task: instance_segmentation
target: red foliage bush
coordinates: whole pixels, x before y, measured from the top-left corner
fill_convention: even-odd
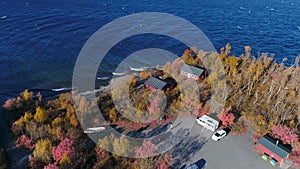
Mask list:
[[[27,148],[31,150],[34,148],[34,144],[32,144],[32,140],[28,137],[25,135],[23,135],[19,137],[16,141],[16,146],[19,147],[23,147]]]
[[[173,159],[172,155],[167,153],[166,155],[165,153],[165,155],[159,164],[158,169],[167,169],[171,168],[171,167],[173,163]]]
[[[17,135],[19,135],[24,132],[21,131],[23,131],[23,127],[18,125],[18,121],[14,121],[16,122],[13,122],[11,129],[14,134]]]
[[[4,108],[9,110],[15,108],[13,107],[17,108],[21,107],[21,98],[19,97],[15,98],[17,99],[13,98],[15,99],[10,99],[6,100],[3,106]]]
[[[138,147],[135,148],[135,153],[137,157],[148,157],[153,156],[156,151],[155,146],[155,145],[149,141],[144,140],[144,143],[143,141],[142,146]]]
[[[74,152],[73,141],[71,139],[67,138],[63,138],[58,146],[54,147],[53,147],[52,151],[53,159],[58,162],[60,161],[64,153],[65,154],[70,158],[70,157]]]
[[[289,159],[293,161],[293,166],[291,167],[299,168],[300,166],[300,143],[298,143],[293,149],[291,155],[290,154]]]
[[[29,156],[29,164],[30,168],[39,168],[39,161],[38,163],[37,159],[33,158],[35,157]]]
[[[59,169],[59,167],[58,167],[56,162],[52,164],[50,164],[44,167],[44,169]]]
[[[272,137],[280,139],[283,143],[288,144],[293,143],[298,141],[298,135],[293,131],[295,130],[291,130],[289,127],[285,126],[279,125],[274,127],[273,127],[271,135]]]
[[[229,126],[229,125],[233,124],[233,122],[235,118],[233,114],[231,113],[227,113],[229,112],[224,109],[218,116],[220,120],[221,120],[223,125],[225,126]]]

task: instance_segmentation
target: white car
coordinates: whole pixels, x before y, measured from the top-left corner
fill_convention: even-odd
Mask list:
[[[223,129],[221,130],[219,130],[214,133],[211,138],[213,138],[211,139],[215,141],[219,141],[219,140],[227,135],[227,132]]]

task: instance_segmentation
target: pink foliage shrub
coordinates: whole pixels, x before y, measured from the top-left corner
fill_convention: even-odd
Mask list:
[[[53,147],[52,151],[53,157],[54,160],[58,162],[60,161],[64,153],[65,154],[70,158],[70,157],[74,152],[73,141],[71,139],[67,138],[62,138],[60,144],[57,146]]]
[[[179,70],[182,66],[182,62],[178,59],[176,59],[171,65],[171,70],[174,72],[179,71]]]
[[[25,135],[21,135],[21,137],[19,137],[16,141],[16,146],[19,147],[23,147],[27,148],[31,150],[34,148],[34,144],[32,144],[32,140],[28,137]]]
[[[166,155],[165,153],[165,155],[160,163],[158,167],[158,169],[167,169],[171,168],[171,167],[173,163],[173,159],[172,155],[167,153]]]
[[[298,135],[293,131],[295,130],[291,130],[289,127],[285,126],[279,125],[274,127],[273,127],[271,135],[273,137],[279,139],[284,143],[287,144],[294,143],[298,141]]]
[[[52,163],[54,164],[50,164],[44,167],[44,169],[59,169],[59,166],[58,168],[57,163]]]
[[[2,106],[6,109],[9,109],[13,106],[15,102],[14,99],[9,99],[7,100],[6,100],[4,105]]]
[[[291,167],[298,168],[296,167],[300,168],[300,143],[299,143],[295,145],[295,148],[294,146],[291,154],[289,157],[289,159],[293,161],[293,166]]]
[[[9,110],[15,108],[13,107],[17,108],[20,108],[21,106],[21,98],[19,97],[15,98],[17,99],[13,98],[15,99],[10,99],[6,100],[3,106],[4,108]]]
[[[155,146],[155,145],[149,141],[144,140],[144,143],[143,141],[142,146],[138,147],[135,148],[135,153],[137,157],[148,157],[153,156],[156,151]]]
[[[13,122],[11,129],[12,131],[15,135],[19,135],[19,133],[22,133],[23,128],[18,125],[18,121],[14,121],[16,122]]]
[[[160,105],[159,107],[160,103],[160,100],[158,96],[155,96],[151,102],[150,106],[148,108],[149,111],[152,112],[160,112]]]
[[[38,163],[36,159],[31,156],[29,156],[29,164],[30,168],[37,168],[38,164],[37,166]]]

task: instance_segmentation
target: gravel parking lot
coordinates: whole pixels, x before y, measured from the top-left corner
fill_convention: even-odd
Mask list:
[[[271,166],[268,161],[261,160],[260,155],[256,151],[252,143],[252,139],[251,138],[252,132],[250,131],[246,134],[238,136],[229,135],[217,142],[214,141],[210,138],[213,133],[205,129],[196,123],[195,123],[189,134],[177,145],[169,151],[173,154],[174,160],[174,168],[180,168],[191,164],[202,158],[206,160],[206,165],[205,169],[272,169],[277,168]]]

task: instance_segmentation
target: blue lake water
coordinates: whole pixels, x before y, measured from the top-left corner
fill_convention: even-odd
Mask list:
[[[123,16],[141,12],[162,12],[172,14],[184,18],[198,27],[203,31],[217,50],[229,42],[232,46],[232,54],[239,55],[244,52],[244,45],[251,45],[253,53],[262,52],[274,53],[277,61],[281,62],[282,58],[287,57],[286,64],[291,64],[293,60],[300,52],[300,0],[204,0],[172,1],[160,0],[148,1],[144,0],[134,1],[90,0],[86,1],[70,0],[27,0],[0,0],[0,106],[9,98],[14,97],[27,88],[34,91],[41,91],[43,96],[52,97],[71,88],[73,69],[80,50],[91,35],[104,25]],[[112,48],[101,65],[95,80],[97,85],[105,85],[113,72],[120,75],[141,70],[143,66],[154,65],[157,61],[164,62],[163,58],[147,59],[141,57],[129,60],[132,65],[126,64],[116,71],[117,67],[128,54],[147,48],[161,48],[180,56],[186,47],[178,41],[162,36],[147,34],[126,39]],[[4,114],[0,114],[0,145],[9,149],[14,146],[9,132],[9,128],[2,118]],[[10,161],[19,160],[19,151],[8,153]]]
[[[104,25],[120,17],[139,12],[163,12],[173,14],[189,21],[201,29],[211,41],[217,50],[229,42],[232,46],[232,53],[239,56],[244,50],[244,45],[250,45],[254,52],[265,52],[274,53],[276,60],[280,61],[284,57],[288,58],[287,65],[300,53],[300,0],[266,0],[262,1],[232,0],[200,0],[180,1],[167,1],[163,0],[155,1],[109,1],[105,0],[99,1],[90,0],[88,1],[66,0],[23,1],[19,0],[9,1],[0,0],[0,99],[1,105],[5,99],[16,95],[25,88],[36,90],[48,91],[52,89],[67,88],[71,86],[73,68],[80,50],[91,35]],[[108,78],[122,59],[136,50],[151,47],[157,47],[166,49],[180,55],[186,47],[177,42],[166,38],[153,35],[145,35],[123,41],[110,51],[109,56],[105,61],[96,79],[100,83]],[[135,63],[152,62],[144,59],[135,59]],[[124,71],[133,71],[129,67],[124,67]],[[55,90],[52,94],[56,92],[62,90]]]

